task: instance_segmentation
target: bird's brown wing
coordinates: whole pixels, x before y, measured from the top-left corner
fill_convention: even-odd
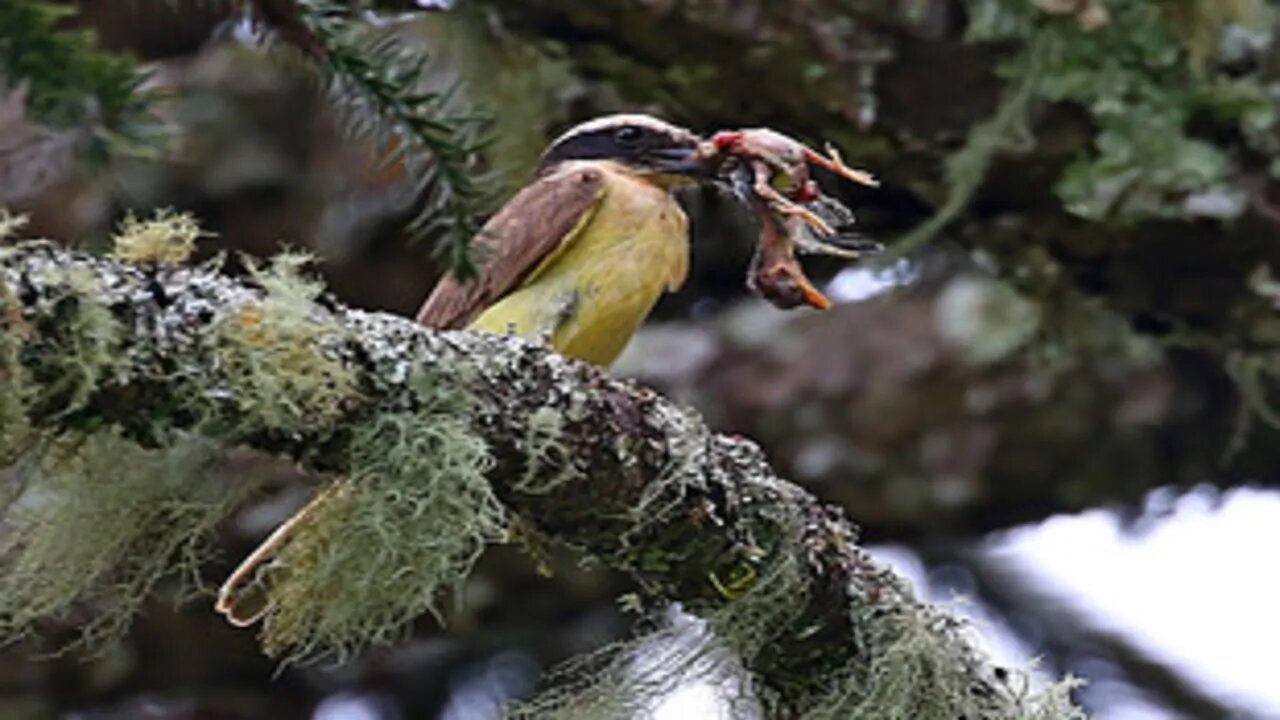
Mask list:
[[[484,309],[520,286],[538,266],[559,249],[564,248],[590,219],[604,194],[605,177],[599,169],[579,167],[542,176],[524,188],[488,221],[477,237],[474,246],[478,267],[477,275],[463,282],[450,275],[441,280],[419,310],[417,321],[426,326],[444,329],[460,328],[468,324]]]

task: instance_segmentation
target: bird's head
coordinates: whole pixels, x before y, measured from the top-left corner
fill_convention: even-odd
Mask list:
[[[573,160],[606,160],[615,162],[639,173],[665,179],[685,178],[710,175],[714,170],[700,151],[702,139],[691,131],[644,114],[618,114],[601,117],[575,126],[553,141],[541,158],[538,172],[543,172],[562,162]]]

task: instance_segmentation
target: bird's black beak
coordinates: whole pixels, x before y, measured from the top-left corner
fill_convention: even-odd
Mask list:
[[[676,175],[683,175],[699,177],[709,177],[715,172],[715,166],[706,158],[697,145],[691,146],[680,146],[657,149],[653,150],[649,153],[654,165],[660,172]]]

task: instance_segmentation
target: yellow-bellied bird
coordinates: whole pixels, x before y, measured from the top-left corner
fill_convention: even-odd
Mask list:
[[[450,276],[441,281],[420,309],[418,322],[437,328],[469,328],[498,333],[512,332],[534,339],[546,336],[557,351],[598,365],[609,365],[616,359],[664,291],[679,289],[687,275],[689,244],[686,217],[670,192],[676,186],[708,170],[699,152],[699,138],[691,132],[648,116],[628,114],[603,117],[574,127],[554,141],[544,153],[534,179],[487,222],[476,240],[478,275],[465,281]],[[272,559],[293,534],[329,497],[325,491],[283,524],[237,567],[220,590],[216,606],[234,625],[250,625],[270,611],[269,582]]]
[[[603,117],[574,127],[553,142],[543,156],[535,179],[517,194],[486,225],[476,240],[479,274],[466,282],[450,277],[441,281],[419,311],[419,323],[438,328],[470,328],[496,333],[512,332],[532,339],[546,336],[560,353],[606,367],[616,359],[664,291],[679,289],[687,275],[689,243],[686,218],[670,191],[704,169],[698,154],[699,138],[691,132],[646,115],[624,114]]]

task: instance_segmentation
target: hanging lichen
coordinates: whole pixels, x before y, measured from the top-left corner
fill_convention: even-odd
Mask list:
[[[1083,720],[1084,715],[1070,703],[1070,692],[1080,684],[1071,678],[1043,688],[1034,688],[1026,671],[1004,670],[984,679],[982,669],[989,661],[975,655],[973,638],[965,637],[967,626],[950,616],[925,610],[908,612],[898,610],[881,614],[860,624],[867,649],[865,656],[832,673],[828,680],[831,691],[804,712],[801,720],[952,720],[959,717],[988,718],[995,720],[1057,720],[1065,718]]]
[[[179,577],[188,591],[200,585],[197,572],[205,558],[213,531],[255,491],[256,485],[241,478],[229,478],[219,470],[220,446],[195,436],[177,437],[171,447],[148,451],[107,429],[85,436],[68,434],[5,472],[15,491],[6,494],[5,530],[0,538],[0,640],[11,640],[29,633],[39,621],[65,619],[76,607],[86,607],[78,644],[93,647],[122,632],[162,578]]]
[[[443,622],[445,603],[455,595],[486,544],[504,538],[505,513],[484,476],[491,463],[486,445],[468,427],[464,419],[446,409],[450,404],[413,413],[384,415],[356,430],[350,452],[350,477],[341,480],[283,547],[268,579],[270,609],[263,633],[267,651],[294,660],[326,654],[342,654],[359,647],[399,640],[414,619],[427,612]]]

